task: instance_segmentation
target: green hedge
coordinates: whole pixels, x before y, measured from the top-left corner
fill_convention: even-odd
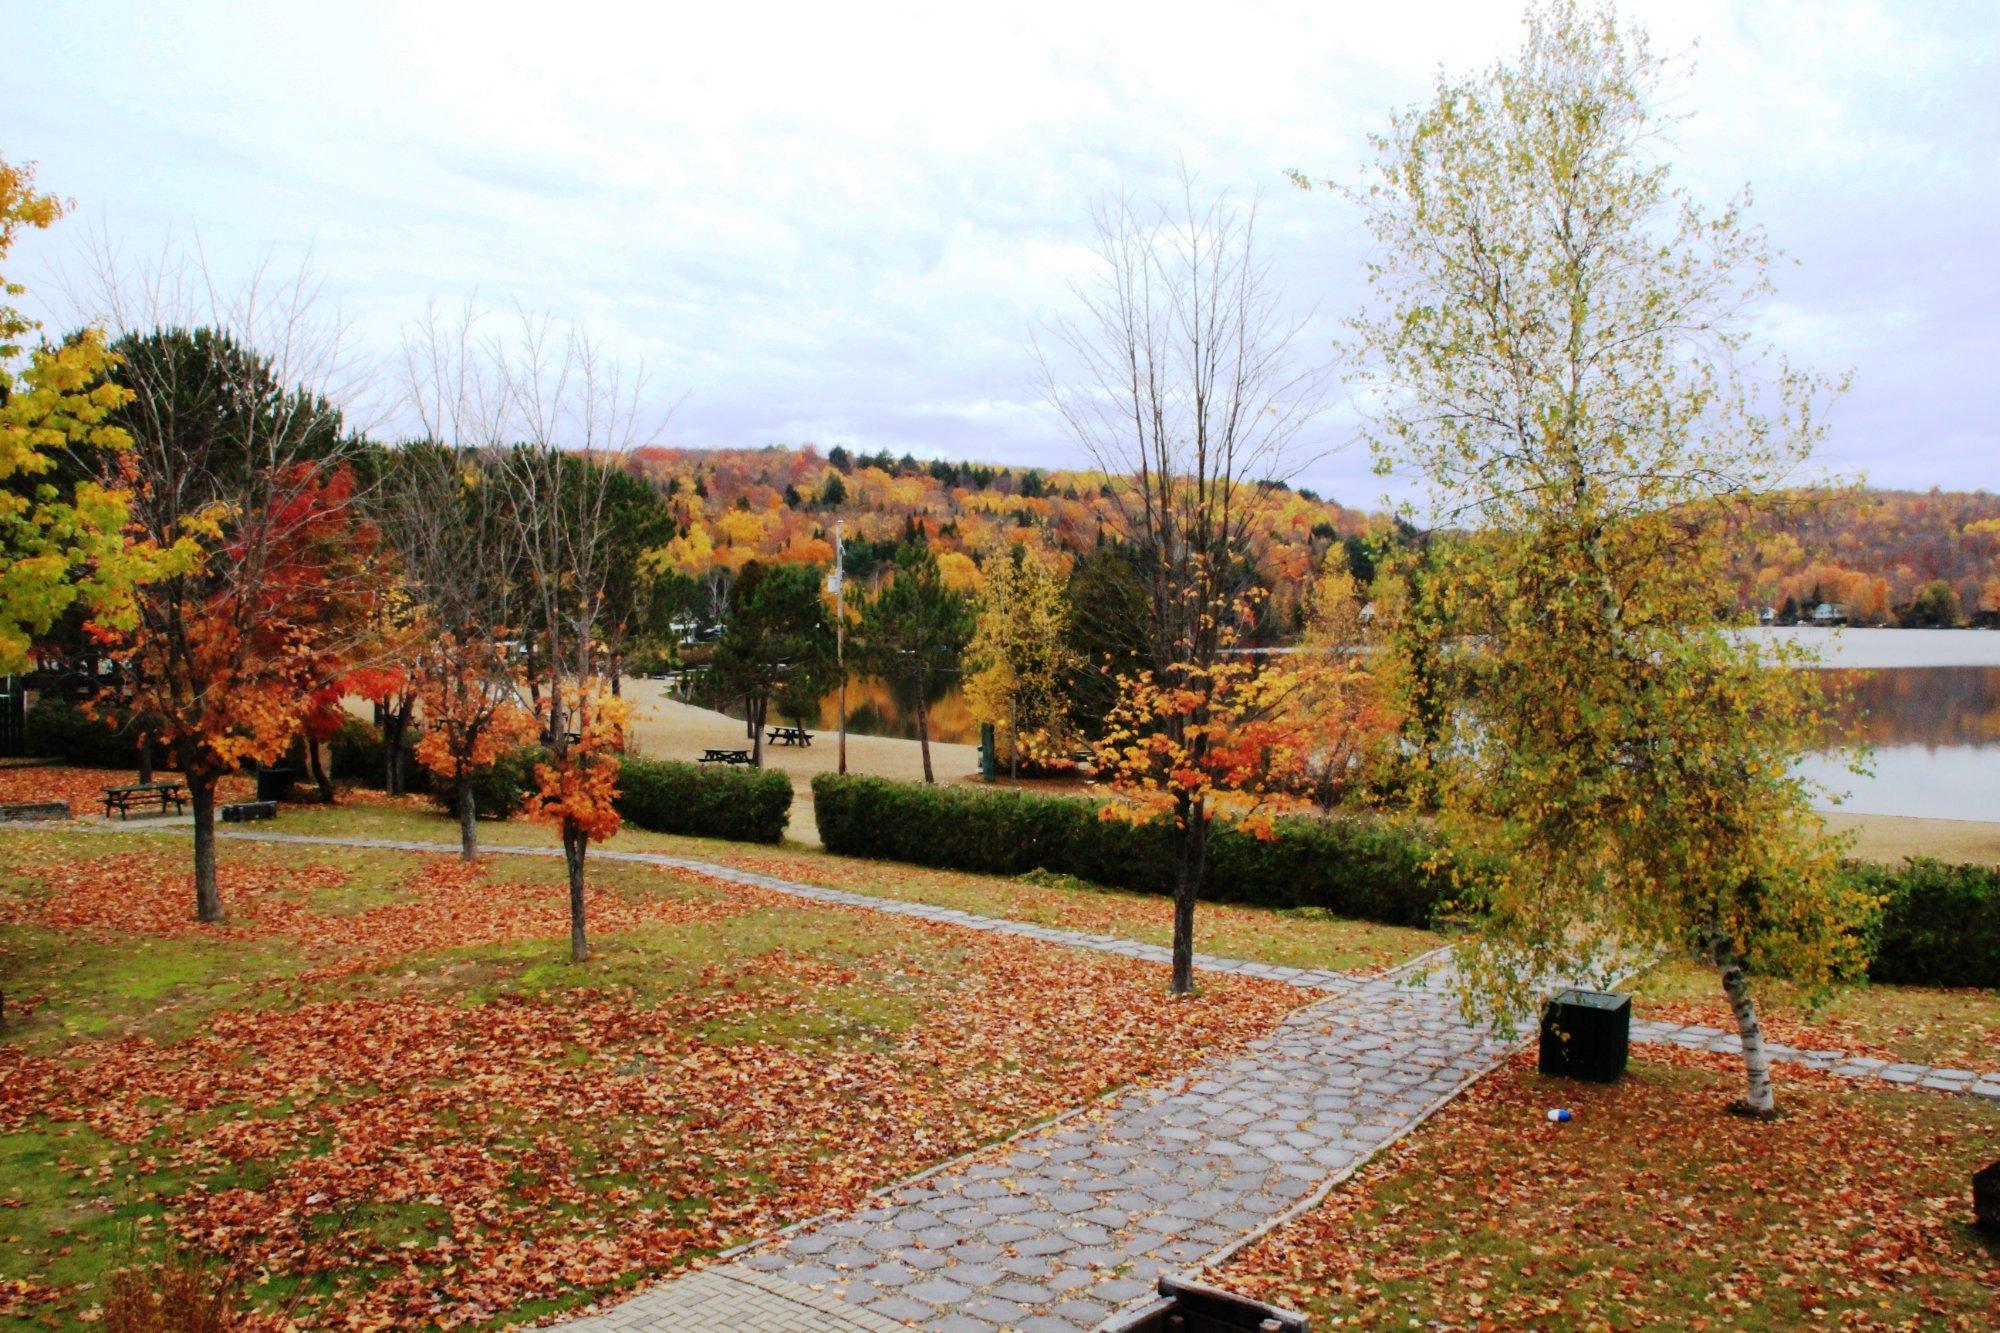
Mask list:
[[[83,708],[52,696],[42,696],[26,711],[23,721],[25,752],[36,757],[59,759],[72,765],[120,769],[136,769],[139,760],[136,736],[111,723],[88,715]],[[156,748],[158,763],[167,763]]]
[[[372,789],[383,789],[386,782],[385,745],[380,727],[360,718],[350,718],[343,722],[337,733],[327,744],[327,760],[331,777],[338,782],[349,782]],[[405,791],[419,793],[428,791],[430,774],[411,753],[406,752],[403,773]]]
[[[817,824],[825,847],[838,853],[1010,876],[1038,869],[1141,892],[1170,893],[1173,877],[1170,830],[1162,823],[1139,825],[1101,820],[1097,801],[820,774],[813,783]],[[1399,925],[1427,926],[1449,892],[1447,873],[1432,866],[1436,845],[1405,829],[1383,821],[1289,817],[1276,820],[1276,837],[1267,841],[1226,829],[1212,837],[1205,898],[1277,908],[1317,907],[1341,916]]]
[[[475,773],[471,778],[476,815],[482,819],[510,820],[520,812],[534,785],[534,766],[548,761],[548,751],[538,746],[527,746],[504,752],[491,765]],[[429,794],[433,803],[444,812],[454,815],[457,811],[458,783],[434,777],[429,784]]]
[[[701,766],[693,763],[650,760],[629,756],[623,758],[618,779],[617,809],[626,822],[651,831],[776,844],[782,839],[789,819],[793,793],[789,778],[776,771]]]
[[[2000,868],[1949,864],[1926,858],[1912,858],[1895,867],[1854,864],[1847,869],[1867,890],[1885,899],[1873,931],[1870,979],[1877,982],[1934,986],[2000,988]]]

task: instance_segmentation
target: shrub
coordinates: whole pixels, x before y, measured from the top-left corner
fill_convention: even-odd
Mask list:
[[[1169,893],[1173,879],[1170,831],[1163,822],[1137,825],[1100,819],[1101,802],[1001,791],[937,787],[823,773],[813,780],[816,817],[823,844],[837,853],[906,861],[943,868],[1013,876],[1036,870],[1142,892]],[[1449,891],[1448,874],[1433,866],[1437,845],[1407,829],[1383,821],[1281,817],[1270,841],[1222,828],[1212,836],[1205,898],[1279,908],[1320,908],[1335,914],[1399,925],[1426,926]]]
[[[789,779],[782,773],[765,770],[708,767],[686,762],[647,760],[627,755],[622,761],[618,779],[617,810],[628,823],[652,831],[777,844],[782,838],[789,819],[793,793]]]
[[[1958,987],[2000,988],[2000,868],[1949,864],[1926,858],[1912,858],[1898,866],[1850,865],[1846,871],[1884,901],[1873,927],[1869,978],[1876,982]]]
[[[331,777],[337,781],[346,781],[373,788],[381,788],[385,781],[384,743],[379,728],[358,718],[344,720],[332,739],[327,744],[327,760]]]
[[[38,757],[57,758],[76,766],[135,769],[139,759],[136,735],[112,722],[91,716],[80,706],[45,694],[26,712],[23,723],[25,751]],[[156,746],[155,753],[162,765],[167,761]]]
[[[474,773],[470,779],[477,815],[484,819],[504,820],[512,818],[520,812],[533,788],[535,764],[548,762],[549,753],[540,746],[524,746],[503,753],[490,765]],[[433,775],[428,785],[432,802],[449,815],[457,811],[458,783]]]

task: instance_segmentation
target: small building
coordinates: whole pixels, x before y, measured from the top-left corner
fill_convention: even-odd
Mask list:
[[[1848,624],[1848,611],[1843,605],[1823,602],[1815,607],[1810,618],[1814,626],[1842,626]]]

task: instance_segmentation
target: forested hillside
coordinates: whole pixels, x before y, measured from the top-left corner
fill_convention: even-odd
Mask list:
[[[1747,605],[1772,607],[1784,618],[1792,607],[1807,613],[1821,601],[1842,605],[1855,623],[1907,623],[1915,621],[1994,621],[2000,618],[2000,493],[1929,491],[1804,493],[1793,496],[1744,534],[1738,572],[1740,593]]]
[[[844,523],[848,570],[863,577],[891,558],[897,543],[921,530],[953,586],[972,587],[985,556],[1010,544],[1033,543],[1057,555],[1061,566],[1119,532],[1113,489],[1101,474],[862,455],[834,449],[772,447],[750,450],[640,449],[633,465],[664,489],[681,534],[655,557],[660,568],[698,578],[739,570],[748,560],[831,564],[835,523]],[[1300,591],[1314,566],[1331,545],[1344,544],[1364,573],[1372,567],[1371,549],[1387,540],[1392,526],[1384,519],[1279,484],[1265,488],[1247,553],[1270,595],[1264,619],[1277,633],[1294,629]]]

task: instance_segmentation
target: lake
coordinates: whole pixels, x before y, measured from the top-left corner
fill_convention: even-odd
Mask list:
[[[1969,630],[1821,629],[1794,628],[1745,631],[1753,641],[1799,643],[1818,652],[1830,685],[1849,695],[1840,720],[1841,734],[1875,746],[1868,775],[1854,776],[1831,751],[1806,761],[1804,772],[1846,799],[1835,808],[1848,812],[2000,822],[2000,632]],[[907,692],[876,681],[855,681],[849,688],[850,731],[860,733],[915,738],[914,700]],[[932,739],[976,743],[978,726],[955,687],[932,707]],[[823,702],[819,725],[834,731],[838,714],[833,695]],[[1828,737],[1830,751],[1840,738]]]
[[[1820,755],[1803,763],[1802,772],[1846,799],[1829,807],[1852,813],[2000,822],[2000,632],[1863,629],[1841,631],[1796,629],[1751,632],[1757,637],[1794,639],[1818,650],[1831,687],[1848,695],[1840,714],[1842,735],[1874,746],[1863,775],[1851,773],[1835,754]]]

